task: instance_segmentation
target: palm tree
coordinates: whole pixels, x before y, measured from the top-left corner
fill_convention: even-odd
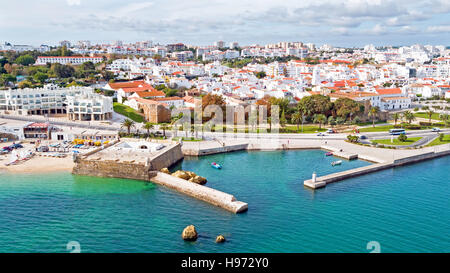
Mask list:
[[[372,117],[373,127],[375,127],[375,119],[377,116],[379,112],[379,108],[377,107],[371,107],[368,113],[369,116]]]
[[[326,116],[323,114],[318,114],[314,115],[314,121],[312,122],[319,123],[319,131],[321,128],[322,123],[325,123],[327,120]]]
[[[448,125],[450,121],[450,115],[448,114],[440,114],[439,117],[442,121],[444,121],[445,124]]]
[[[426,115],[427,115],[429,119],[429,123],[431,123],[431,119],[432,117],[435,112],[432,110],[428,110],[427,112],[426,110]]]
[[[412,121],[416,119],[414,115],[411,111],[405,111],[403,114],[404,119],[408,121],[408,122],[410,125]]]
[[[165,138],[166,137],[165,133],[168,128],[168,125],[165,123],[164,123],[160,125],[160,129],[163,130],[163,137]]]
[[[143,127],[143,128],[147,130],[147,137],[151,136],[150,135],[150,130],[154,128],[154,125],[152,123],[148,122],[146,122]]]
[[[302,113],[300,111],[296,111],[292,116],[291,118],[291,122],[297,125],[297,131],[299,131],[299,124],[301,123],[302,119]]]
[[[269,125],[269,129],[271,133],[272,122],[272,118],[271,117],[267,117],[267,122]]]
[[[133,120],[129,119],[125,119],[121,124],[121,128],[127,128],[128,135],[130,135],[131,131],[131,128],[135,128],[135,122]]]
[[[395,127],[397,124],[397,122],[400,118],[400,114],[398,113],[394,113],[393,115],[394,123]]]

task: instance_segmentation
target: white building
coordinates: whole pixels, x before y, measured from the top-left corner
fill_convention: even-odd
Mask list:
[[[63,88],[56,85],[49,84],[41,88],[37,88],[33,89],[29,88],[21,89],[12,89],[0,91],[0,112],[6,112],[21,115],[26,115],[33,114],[37,115],[52,114],[63,114],[67,112],[66,106],[67,104],[67,97],[85,94],[92,94],[94,89],[87,87],[73,87]]]
[[[113,108],[113,101],[112,97],[108,97],[98,94],[91,92],[83,92],[82,94],[71,96],[67,96],[67,117],[71,120],[106,120],[112,118]]]
[[[72,56],[63,57],[59,56],[39,56],[36,61],[35,65],[45,65],[48,63],[54,64],[53,63],[65,64],[80,65],[86,62],[91,62],[95,64],[103,61],[103,57],[94,57]]]

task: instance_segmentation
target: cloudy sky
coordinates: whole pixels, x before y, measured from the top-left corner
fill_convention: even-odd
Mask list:
[[[178,42],[200,45],[207,45],[219,40],[236,41],[243,45],[284,41],[295,41],[312,42],[318,44],[328,43],[337,46],[362,46],[369,43],[377,45],[406,45],[416,43],[450,45],[450,0],[322,0],[150,0],[24,0],[18,1],[0,0],[2,9],[0,17],[0,42],[8,41],[17,44],[55,44],[60,40],[106,42],[117,40],[130,41],[150,40],[161,43]]]

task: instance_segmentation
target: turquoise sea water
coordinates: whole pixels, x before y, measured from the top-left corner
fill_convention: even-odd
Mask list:
[[[67,252],[66,245],[68,241],[79,241],[82,252],[368,252],[366,246],[369,241],[379,241],[382,252],[450,252],[450,178],[449,171],[450,157],[442,158],[384,171],[329,185],[325,188],[314,192],[303,187],[303,180],[310,178],[314,170],[320,175],[370,164],[363,161],[344,161],[342,166],[331,167],[330,162],[337,159],[324,156],[324,151],[314,150],[305,151],[241,152],[186,159],[172,170],[180,168],[193,171],[208,178],[208,186],[236,195],[237,199],[249,203],[249,212],[237,215],[162,187],[138,181],[74,176],[66,173],[56,173],[43,175],[9,174],[0,174],[0,252]],[[196,242],[184,242],[181,238],[181,232],[188,224],[194,224],[201,235]],[[214,239],[219,234],[224,234],[228,241],[224,244],[215,244]],[[209,166],[214,161],[225,166],[221,171]]]

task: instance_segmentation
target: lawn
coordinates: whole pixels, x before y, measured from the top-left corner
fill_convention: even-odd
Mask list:
[[[446,144],[450,144],[450,135],[444,135],[444,137],[442,141],[439,140],[439,138],[437,138],[427,145],[428,146],[433,146]]]
[[[386,132],[390,130],[390,129],[394,129],[394,125],[383,125],[385,126],[368,127],[359,129],[360,132]]]
[[[283,128],[284,131],[282,133],[310,133],[323,132],[327,130],[328,129],[322,128],[320,130],[318,126],[308,125],[304,125],[303,128],[303,132],[302,131],[302,127],[300,124],[299,129],[298,131],[296,125],[294,126],[289,125]],[[281,132],[281,128],[280,131]]]
[[[397,136],[396,138],[394,138],[392,143],[391,144],[391,139],[384,139],[372,140],[372,143],[375,143],[385,145],[398,145],[402,146],[406,145],[410,145],[423,138],[421,137],[413,137],[409,138],[404,142],[399,141]]]
[[[427,112],[416,112],[418,113],[414,113],[415,118],[416,117],[423,118],[428,120],[429,118],[429,116],[425,113]],[[433,119],[431,120],[440,120],[439,117],[440,114],[438,113],[434,113],[431,118]]]
[[[115,102],[113,105],[114,111],[122,115],[127,117],[132,120],[139,123],[144,122],[144,118],[142,115],[132,108],[123,104],[122,104]]]

